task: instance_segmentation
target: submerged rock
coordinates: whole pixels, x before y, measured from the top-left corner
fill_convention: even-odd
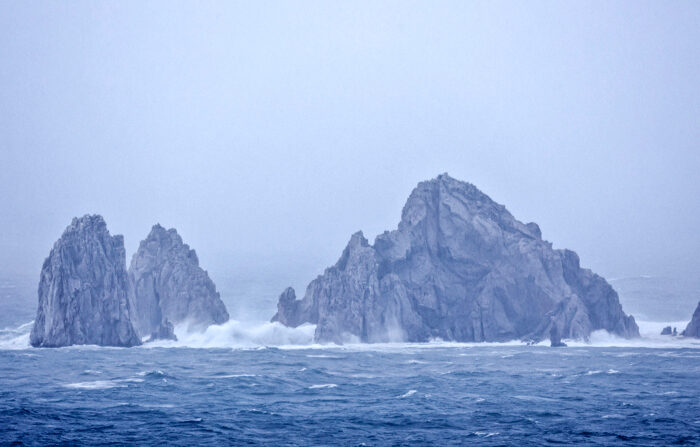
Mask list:
[[[141,242],[137,252],[133,256],[129,270],[130,296],[132,303],[132,318],[139,334],[145,336],[159,330],[164,319],[172,324],[187,323],[194,329],[203,329],[212,324],[220,324],[228,321],[229,315],[214,284],[206,271],[201,268],[195,251],[182,241],[175,229],[168,230],[157,224],[152,229],[146,239]]]
[[[413,191],[404,207],[398,229],[379,235],[371,246],[360,231],[353,235],[338,262],[309,284],[303,299],[297,300],[293,289],[287,289],[279,299],[277,314],[271,319],[293,327],[307,322],[316,325],[315,340],[321,342],[355,340],[366,342],[397,341],[427,341],[434,338],[470,342],[521,339],[543,340],[555,324],[563,338],[586,339],[592,331],[601,329],[626,338],[639,336],[638,328],[633,318],[624,314],[616,292],[603,278],[580,266],[578,256],[570,250],[555,250],[549,242],[542,240],[540,228],[534,223],[524,224],[518,221],[501,205],[496,203],[471,184],[460,182],[444,174],[432,180],[420,183]]]
[[[125,264],[125,253],[122,235],[110,236],[103,218],[98,215],[87,215],[81,218],[74,218],[61,237],[54,245],[42,268],[38,293],[39,300],[37,314],[30,338],[31,345],[37,347],[56,347],[80,344],[94,344],[104,346],[133,346],[141,343],[129,318],[130,304],[127,295],[127,274]]]
[[[684,331],[682,333],[683,336],[691,337],[700,338],[700,302],[695,310],[691,320]]]

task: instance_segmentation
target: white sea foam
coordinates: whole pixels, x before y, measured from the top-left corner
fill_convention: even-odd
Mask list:
[[[309,389],[317,389],[332,388],[336,388],[337,386],[337,384],[329,383],[331,384],[316,384],[309,386]]]
[[[405,398],[409,397],[413,395],[418,391],[414,389],[411,389],[404,394],[398,397],[401,398]]]
[[[144,345],[145,348],[160,347],[222,348],[254,348],[264,346],[304,346],[312,344],[315,326],[306,324],[293,329],[276,322],[244,323],[233,319],[223,324],[210,326],[203,332],[190,332],[185,324],[176,326],[175,331],[178,341],[159,341]]]
[[[99,380],[97,381],[79,382],[67,384],[64,385],[65,388],[75,389],[96,390],[108,389],[112,388],[121,387],[125,387],[126,385],[121,384],[116,381],[106,380]]]
[[[335,349],[349,351],[419,352],[424,349],[439,349],[454,348],[461,349],[491,347],[489,348],[522,347],[526,344],[520,341],[473,343],[448,342],[437,339],[424,343],[395,342],[366,344],[354,342],[342,345],[330,344],[320,344],[314,342],[315,325],[307,324],[294,328],[287,327],[279,323],[261,322],[243,322],[232,320],[221,325],[212,325],[203,332],[189,331],[187,325],[179,325],[174,328],[179,341],[159,341],[145,344],[142,348],[165,348],[176,347],[252,349],[270,347],[282,349]],[[660,331],[667,326],[677,327],[681,331],[688,322],[652,322],[638,321],[641,337],[636,339],[626,339],[615,336],[603,330],[592,333],[589,342],[578,340],[565,340],[570,348],[607,347],[654,348],[663,349],[688,348],[700,349],[700,340],[686,337],[661,336]],[[31,348],[29,342],[29,334],[33,325],[33,320],[17,327],[0,330],[0,350],[19,350]],[[95,346],[73,346],[61,349],[124,349],[112,347],[108,348]],[[505,358],[513,355],[513,351],[504,353],[502,350],[493,352]],[[462,356],[483,355],[483,351],[475,354],[463,353],[457,354]],[[548,340],[535,345],[541,347],[548,346]],[[559,350],[559,355],[568,355],[567,350]],[[635,353],[619,353],[618,356],[635,355]]]
[[[22,324],[15,328],[10,328],[8,327],[0,330],[0,349],[5,350],[18,350],[30,348],[29,338],[32,327],[33,327],[34,321]]]

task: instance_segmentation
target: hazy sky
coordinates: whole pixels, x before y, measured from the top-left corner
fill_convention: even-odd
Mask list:
[[[699,272],[700,257],[700,1],[561,2],[399,2],[60,2],[2,1],[0,11],[0,272],[38,275],[44,258],[73,216],[100,212],[113,234],[125,234],[128,259],[155,222],[177,228],[215,277],[297,276],[297,288],[337,260],[351,233],[361,228],[370,239],[397,224],[403,204],[416,183],[443,172],[476,185],[522,220],[539,222],[545,239],[578,252],[584,265],[608,276]]]

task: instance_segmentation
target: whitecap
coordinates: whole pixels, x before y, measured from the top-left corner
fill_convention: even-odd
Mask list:
[[[414,389],[411,389],[404,394],[400,396],[397,397],[400,398],[405,398],[409,397],[413,395],[418,391]]]
[[[625,416],[624,416],[617,414],[607,414],[602,416],[602,419],[625,419]]]
[[[62,385],[66,388],[74,389],[97,390],[107,389],[119,387],[124,387],[127,385],[121,385],[115,381],[107,380],[99,380],[97,381],[79,382]]]
[[[214,376],[211,378],[218,379],[232,378],[249,377],[257,377],[257,375],[255,374],[231,374],[227,375]]]
[[[195,348],[226,348],[245,349],[275,346],[307,347],[313,343],[315,325],[305,324],[295,328],[288,327],[276,322],[242,322],[234,320],[230,320],[222,325],[211,325],[203,332],[191,331],[187,324],[180,324],[175,327],[175,331],[178,341],[157,341],[143,345],[141,349],[186,347]]]
[[[486,432],[478,431],[473,433],[475,434],[475,435],[486,438],[496,436],[500,434],[499,432]]]
[[[310,386],[309,389],[316,389],[331,388],[335,388],[339,385],[331,383],[329,384],[315,384]]]

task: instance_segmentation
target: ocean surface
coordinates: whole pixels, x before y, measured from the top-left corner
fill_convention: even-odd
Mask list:
[[[176,327],[179,342],[159,342],[129,349],[88,346],[36,350],[27,344],[36,304],[34,280],[25,282],[0,280],[0,381],[0,445],[228,445],[232,444],[301,445],[539,445],[580,443],[586,445],[700,445],[700,341],[658,335],[665,322],[640,322],[643,338],[631,341],[617,339],[604,333],[594,333],[590,343],[575,342],[566,348],[527,346],[519,342],[479,344],[444,343],[325,346],[313,344],[313,325],[292,329],[264,321],[275,302],[259,300],[260,308],[236,310],[231,314],[240,318],[200,333],[188,333],[186,327]],[[682,330],[687,322],[670,323]]]
[[[270,323],[256,332],[233,323],[216,334],[202,335],[180,342],[126,349],[85,346],[56,349],[26,349],[26,334],[5,334],[0,351],[0,444],[38,445],[55,444],[220,445],[225,444],[334,445],[536,445],[582,443],[589,445],[692,445],[700,443],[700,345],[692,343],[618,346],[577,345],[558,349],[518,344],[455,344],[447,343],[332,346],[304,345],[254,346],[267,338],[295,341],[284,329]],[[221,335],[247,337],[249,346],[205,347],[222,339]],[[299,329],[296,342],[309,336],[313,327]],[[30,325],[16,330],[26,332]]]

